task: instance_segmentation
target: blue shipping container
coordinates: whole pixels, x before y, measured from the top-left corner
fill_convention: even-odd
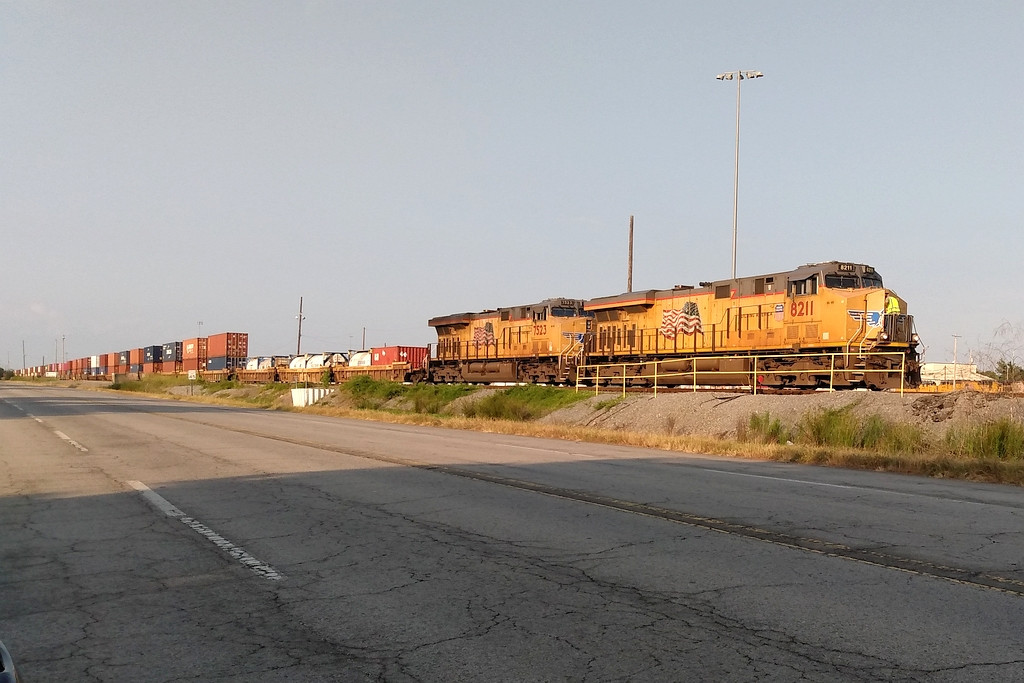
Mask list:
[[[246,359],[233,357],[216,357],[207,359],[206,369],[211,371],[241,368],[245,366]]]
[[[162,348],[162,360],[165,362],[171,361],[178,362],[182,361],[182,342],[178,341],[164,344]]]
[[[143,359],[144,363],[153,363],[162,361],[162,346],[153,345],[155,346],[148,346],[143,348]]]

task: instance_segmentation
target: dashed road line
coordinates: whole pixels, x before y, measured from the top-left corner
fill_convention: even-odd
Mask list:
[[[77,449],[82,452],[88,452],[88,448],[85,447],[76,441],[72,439],[62,432],[58,430],[53,430],[53,433],[63,440],[67,442],[71,445]]]
[[[126,483],[139,492],[146,501],[169,517],[177,519],[184,524],[206,538],[238,562],[261,577],[273,581],[283,580],[284,576],[272,566],[258,559],[239,546],[221,536],[204,524],[186,514],[164,498],[151,490],[145,483],[133,480]]]

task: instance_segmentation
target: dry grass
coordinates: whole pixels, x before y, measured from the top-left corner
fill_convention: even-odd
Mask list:
[[[432,426],[473,431],[538,437],[570,441],[637,447],[673,452],[717,455],[750,459],[907,474],[1005,484],[1024,485],[1024,461],[1004,461],[943,453],[935,454],[921,452],[888,454],[858,449],[771,443],[746,442],[733,439],[722,439],[709,436],[642,433],[589,427],[542,424],[461,417],[444,417],[414,414],[383,413],[376,411],[327,409],[314,406],[306,411],[322,415],[396,423]]]

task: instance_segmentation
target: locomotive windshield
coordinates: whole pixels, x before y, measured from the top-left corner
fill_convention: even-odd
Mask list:
[[[825,286],[829,288],[844,289],[867,288],[882,288],[882,280],[877,274],[860,276],[856,275],[842,274],[827,274],[825,277]]]
[[[579,309],[559,306],[553,306],[550,310],[552,316],[559,317],[593,317],[593,312],[585,312]]]

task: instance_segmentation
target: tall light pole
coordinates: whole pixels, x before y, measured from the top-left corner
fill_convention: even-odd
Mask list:
[[[736,109],[735,159],[734,174],[733,230],[732,241],[732,279],[736,279],[737,222],[738,210],[738,177],[739,155],[740,125],[740,84],[743,79],[763,78],[763,73],[758,71],[740,70],[720,74],[715,77],[719,80],[736,80],[737,86]]]

